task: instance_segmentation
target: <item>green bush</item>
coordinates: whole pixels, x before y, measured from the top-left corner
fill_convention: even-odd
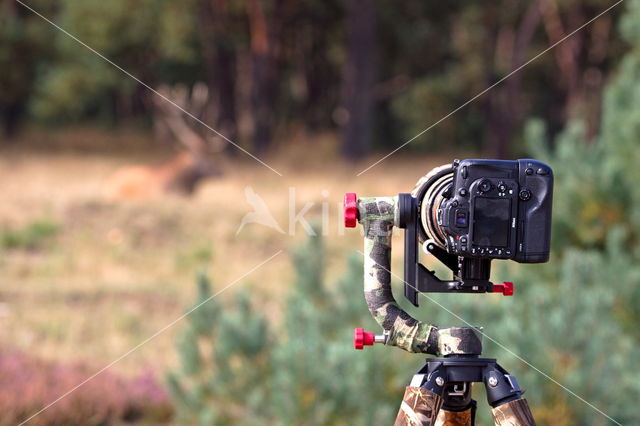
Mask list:
[[[209,301],[189,315],[189,324],[178,339],[181,367],[168,375],[169,389],[176,405],[180,422],[205,425],[257,422],[271,424],[390,424],[395,416],[403,388],[423,361],[423,357],[379,346],[360,352],[352,349],[351,340],[352,327],[361,326],[375,330],[362,296],[362,263],[359,255],[350,256],[348,270],[343,279],[331,286],[324,284],[321,240],[317,237],[293,254],[297,275],[290,294],[283,303],[283,320],[278,326],[271,326],[245,293],[241,292],[232,306],[223,306],[217,298]],[[606,424],[605,417],[542,375],[537,368],[625,425],[639,421],[632,402],[639,391],[639,374],[631,368],[639,361],[633,338],[625,329],[622,313],[617,314],[620,296],[616,290],[633,287],[637,277],[624,275],[613,289],[606,284],[630,258],[614,250],[622,235],[614,233],[607,247],[608,254],[574,248],[565,250],[546,266],[530,266],[512,270],[517,282],[517,297],[462,295],[428,296],[470,323],[485,326],[485,355],[497,357],[502,365],[519,378],[540,424],[557,424],[558,413],[564,413],[567,425]],[[427,299],[422,299],[421,316],[439,325],[465,325],[462,321]],[[199,296],[194,307],[211,297],[211,290],[205,276],[199,278]],[[479,415],[481,424],[489,424],[489,410],[480,391],[475,396],[481,402]]]
[[[316,236],[292,254],[297,273],[290,293],[284,302],[281,323],[271,326],[245,292],[240,292],[232,306],[222,306],[219,299],[212,299],[188,316],[189,325],[181,332],[177,345],[181,362],[180,368],[168,374],[168,387],[177,407],[179,421],[192,424],[231,424],[262,423],[273,424],[389,424],[395,416],[402,389],[421,362],[421,357],[414,357],[395,351],[381,350],[355,351],[352,346],[353,327],[361,326],[371,328],[374,323],[367,310],[362,293],[362,261],[358,255],[350,256],[346,275],[333,285],[327,285],[323,275],[324,271],[322,240]],[[211,296],[211,288],[205,276],[199,276],[199,295],[194,307]]]
[[[7,228],[0,230],[0,247],[7,249],[18,249],[35,250],[43,248],[59,230],[59,226],[52,222],[45,220],[39,220],[27,224],[24,228],[14,229]]]

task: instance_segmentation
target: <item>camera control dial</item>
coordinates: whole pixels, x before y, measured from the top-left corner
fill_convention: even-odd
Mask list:
[[[483,180],[479,183],[478,188],[479,192],[484,193],[488,192],[492,189],[492,185],[490,181],[488,180]]]
[[[532,196],[531,192],[527,189],[522,189],[519,193],[519,198],[523,201],[528,201],[531,197]]]

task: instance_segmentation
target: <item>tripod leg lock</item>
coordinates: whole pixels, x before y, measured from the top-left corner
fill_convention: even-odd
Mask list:
[[[493,407],[521,398],[524,391],[521,390],[515,377],[510,374],[497,364],[491,364],[486,367],[483,374],[483,381],[485,385],[488,403]]]

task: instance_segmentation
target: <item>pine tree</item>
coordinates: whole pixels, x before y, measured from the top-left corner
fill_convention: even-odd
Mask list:
[[[198,291],[197,299],[188,316],[188,325],[179,335],[177,346],[181,363],[178,371],[170,372],[167,377],[168,387],[176,405],[178,421],[192,424],[206,425],[250,422],[253,417],[264,417],[262,410],[268,410],[269,406],[266,402],[268,390],[262,382],[265,378],[264,374],[269,365],[269,334],[265,317],[256,313],[252,307],[247,293],[240,292],[232,309],[224,308],[221,302],[213,296],[208,278],[202,272],[197,279]]]
[[[355,351],[352,345],[353,328],[359,326],[372,327],[374,323],[369,314],[362,293],[362,258],[355,254],[350,257],[346,274],[336,285],[327,286],[324,276],[324,248],[320,237],[311,237],[307,243],[292,252],[296,276],[289,294],[283,304],[283,322],[271,326],[250,301],[247,293],[240,293],[233,306],[224,305],[217,299],[209,300],[188,316],[188,324],[178,338],[177,347],[181,362],[180,368],[168,374],[167,382],[181,422],[204,425],[238,423],[283,424],[384,424],[392,422],[397,410],[398,396],[418,365],[406,362],[410,357],[398,351],[381,350]],[[212,297],[207,277],[201,274],[198,279],[198,295],[195,306]]]

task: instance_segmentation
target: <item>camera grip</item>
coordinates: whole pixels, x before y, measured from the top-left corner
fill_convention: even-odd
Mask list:
[[[373,317],[385,331],[387,338],[385,344],[399,347],[409,352],[436,354],[440,352],[438,346],[439,335],[437,327],[418,321],[400,307],[393,296],[391,286],[391,239],[393,226],[398,224],[398,197],[369,197],[357,199],[358,218],[364,229],[364,292],[369,311]]]

